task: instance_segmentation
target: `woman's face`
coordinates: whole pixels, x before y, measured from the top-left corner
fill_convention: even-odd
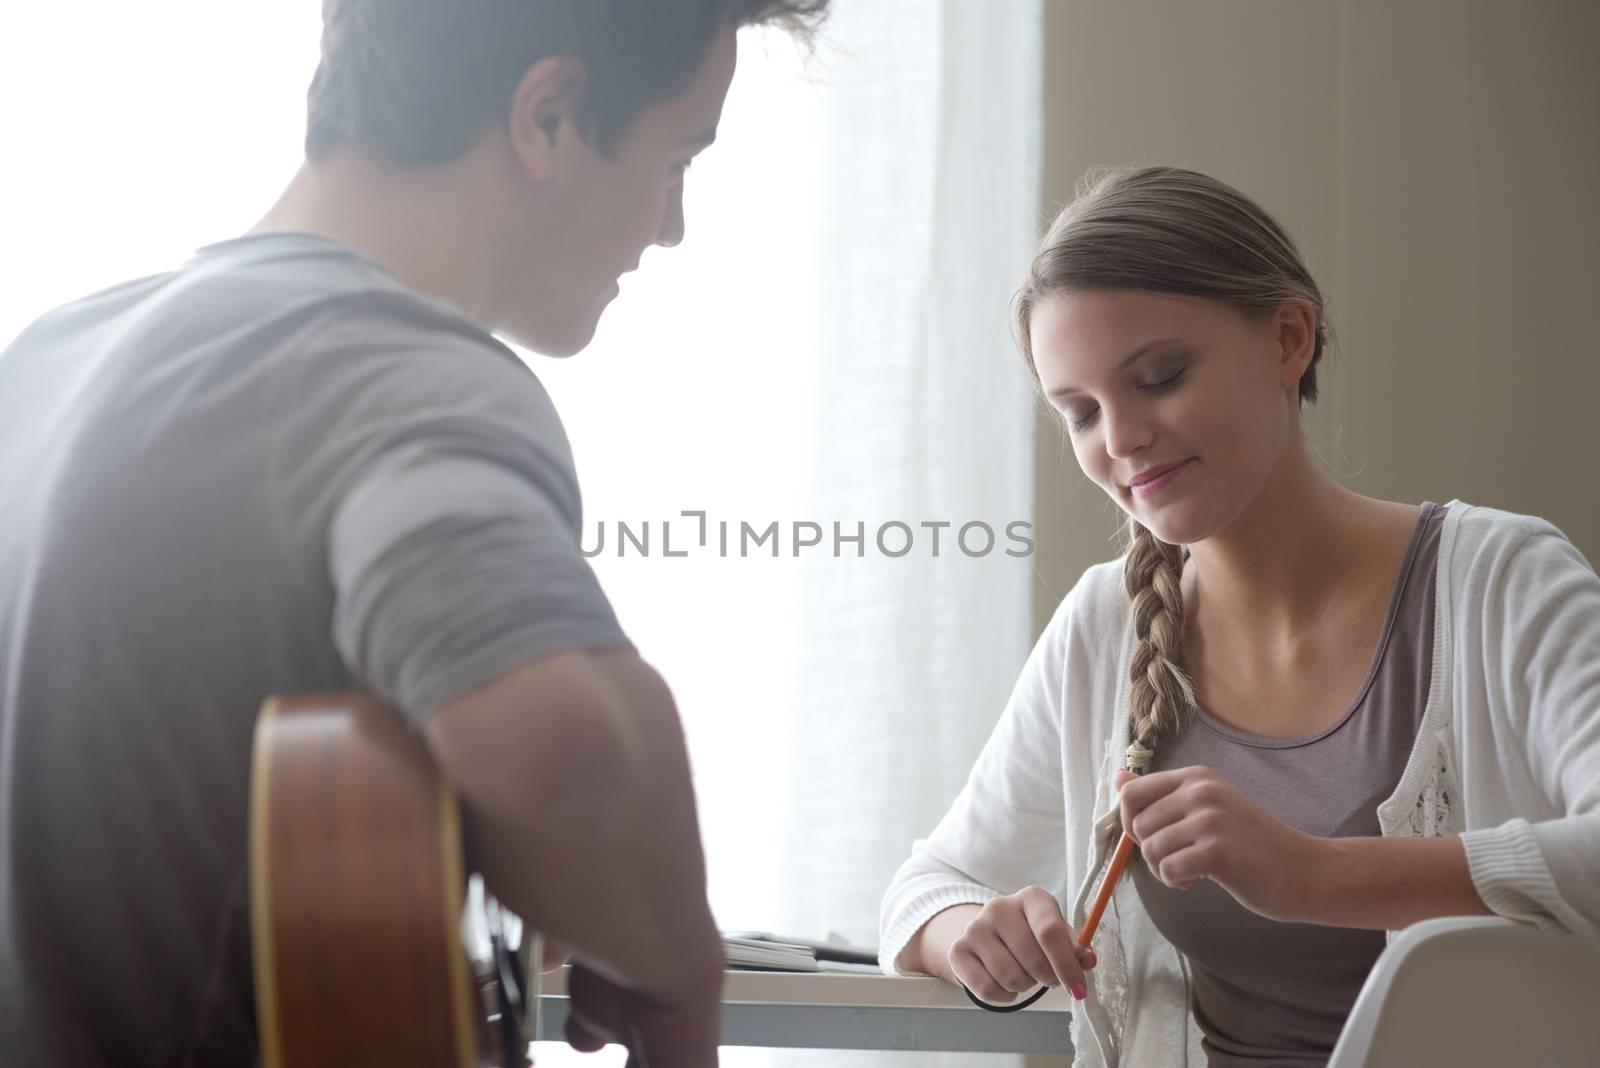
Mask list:
[[[1310,357],[1314,321],[1308,306],[1291,304],[1268,316],[1250,316],[1216,301],[1133,290],[1094,290],[1053,294],[1036,305],[1031,316],[1031,347],[1043,391],[1064,419],[1078,464],[1119,506],[1168,544],[1192,545],[1225,528],[1259,496],[1298,438],[1298,381]],[[1134,482],[1173,463],[1180,466],[1142,487]]]

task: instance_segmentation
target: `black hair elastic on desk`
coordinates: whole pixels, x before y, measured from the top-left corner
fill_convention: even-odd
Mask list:
[[[1039,990],[1025,1000],[1017,1004],[999,1005],[992,1005],[981,1000],[964,984],[962,984],[963,990],[971,1001],[979,1007],[992,1012],[1007,1013],[1019,1011],[1026,1008],[1036,1002],[1047,993],[1050,988],[1042,985]]]

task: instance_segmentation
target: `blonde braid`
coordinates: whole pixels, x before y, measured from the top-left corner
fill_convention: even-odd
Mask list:
[[[1180,578],[1184,554],[1180,547],[1162,542],[1141,524],[1128,517],[1129,547],[1124,561],[1123,582],[1132,607],[1137,645],[1132,662],[1130,676],[1130,735],[1133,739],[1126,752],[1128,770],[1141,774],[1161,740],[1176,734],[1196,702],[1192,684],[1182,665],[1184,620]]]

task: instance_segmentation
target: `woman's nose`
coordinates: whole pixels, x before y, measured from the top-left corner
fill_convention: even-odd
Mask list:
[[[1101,415],[1107,452],[1115,458],[1130,457],[1150,444],[1152,435],[1147,422],[1136,414],[1124,410],[1113,413],[1111,409],[1103,407]]]

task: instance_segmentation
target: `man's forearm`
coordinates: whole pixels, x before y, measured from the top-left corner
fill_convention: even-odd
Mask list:
[[[1312,865],[1308,868],[1301,922],[1367,929],[1398,930],[1424,919],[1446,916],[1493,915],[1474,888],[1461,839],[1454,836],[1428,838],[1341,837],[1319,839]]]

